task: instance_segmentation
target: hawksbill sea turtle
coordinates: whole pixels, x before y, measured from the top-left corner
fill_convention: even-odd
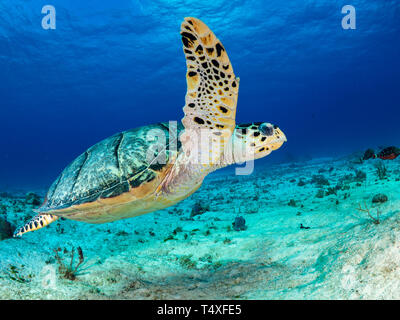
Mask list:
[[[211,30],[199,19],[188,17],[182,22],[181,29],[182,42],[187,66],[187,89],[182,124],[161,123],[140,127],[116,134],[94,145],[69,164],[50,187],[44,202],[36,211],[37,215],[22,227],[16,230],[14,236],[20,236],[25,233],[42,228],[62,217],[69,219],[90,223],[104,223],[141,215],[171,206],[188,197],[200,187],[206,175],[222,167],[235,163],[261,158],[280,148],[287,138],[277,126],[264,122],[236,125],[235,120],[239,82],[239,78],[235,77],[232,66],[224,47]],[[195,143],[194,135],[207,131],[209,139],[223,141],[215,147],[209,148]],[[168,142],[160,146],[160,140],[150,133],[155,131],[162,133]],[[194,162],[195,156],[204,155],[208,162]],[[236,151],[245,146],[246,152],[240,153]],[[153,153],[153,158],[147,156]]]

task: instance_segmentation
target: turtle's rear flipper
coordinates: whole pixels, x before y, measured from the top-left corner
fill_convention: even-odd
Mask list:
[[[34,217],[27,223],[24,226],[20,228],[16,229],[13,236],[16,237],[22,236],[24,234],[28,232],[37,230],[42,228],[59,219],[59,217],[54,215],[46,214],[39,214]]]

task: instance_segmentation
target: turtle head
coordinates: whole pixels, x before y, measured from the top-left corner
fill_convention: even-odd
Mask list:
[[[265,122],[257,122],[255,123],[237,125],[233,134],[233,157],[235,163],[258,159],[267,156],[273,151],[279,149],[287,140],[285,134],[275,125]]]

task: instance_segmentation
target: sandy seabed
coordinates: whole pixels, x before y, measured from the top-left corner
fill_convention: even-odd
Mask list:
[[[20,238],[10,238],[0,241],[0,299],[400,299],[400,160],[382,162],[387,168],[386,177],[378,177],[376,165],[381,160],[370,160],[359,163],[354,156],[337,159],[323,159],[264,167],[256,166],[256,172],[249,176],[236,176],[217,172],[207,177],[201,189],[188,199],[173,207],[139,217],[102,225],[93,225],[65,220],[60,220],[41,230],[29,233]],[[16,226],[22,224],[32,216],[34,206],[26,202],[25,192],[3,193],[0,198],[0,216]],[[74,273],[73,280],[66,278],[66,270],[70,265],[71,248],[76,248],[72,269],[78,264],[77,247],[82,247],[84,261]],[[232,224],[239,215],[246,220],[247,230],[235,231]],[[387,195],[387,202],[373,204],[372,199],[378,194]],[[367,212],[357,211],[358,205],[369,207],[371,218]],[[46,190],[35,190],[42,198]],[[59,261],[54,251],[58,247]],[[379,211],[379,225],[375,220]],[[202,203],[201,211],[196,203]],[[191,217],[191,212],[200,213]]]

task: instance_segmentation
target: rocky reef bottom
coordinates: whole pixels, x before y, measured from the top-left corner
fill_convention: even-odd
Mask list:
[[[217,172],[207,177],[201,189],[188,199],[173,207],[139,217],[102,225],[93,225],[61,219],[47,227],[19,238],[10,238],[14,228],[27,221],[33,214],[32,209],[42,202],[46,190],[0,192],[0,299],[400,299],[400,161],[373,159],[364,161],[350,156],[345,158],[316,160],[263,167],[256,164],[255,172],[248,176],[236,176],[228,172]]]

